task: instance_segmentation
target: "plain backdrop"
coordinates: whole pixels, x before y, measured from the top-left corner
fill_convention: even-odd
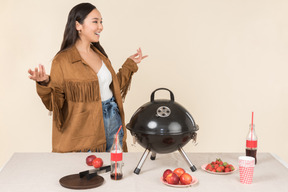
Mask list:
[[[121,66],[126,58],[135,53],[137,48],[141,47],[144,53],[150,56],[139,64],[139,70],[133,77],[131,88],[124,104],[127,124],[135,111],[142,105],[149,101],[150,95],[156,88],[166,87],[174,93],[175,101],[185,107],[192,115],[199,127],[196,147],[191,141],[183,148],[188,152],[245,152],[245,141],[251,121],[251,115],[254,110],[254,121],[258,138],[258,152],[271,152],[288,162],[287,142],[288,130],[288,83],[287,78],[288,64],[288,0],[282,0],[128,0],[96,0],[91,2],[99,9],[103,17],[104,29],[99,40],[108,54],[116,71]],[[51,62],[60,47],[68,14],[71,8],[82,1],[74,0],[52,0],[48,1],[38,0],[0,0],[0,16],[1,20],[0,41],[0,167],[4,165],[14,152],[51,152],[51,117],[36,93],[35,83],[28,78],[28,69],[36,67],[41,62],[50,73]],[[138,144],[132,146],[132,136],[128,132],[128,146],[130,152],[142,152],[145,150]],[[169,92],[159,91],[154,98],[169,99]]]

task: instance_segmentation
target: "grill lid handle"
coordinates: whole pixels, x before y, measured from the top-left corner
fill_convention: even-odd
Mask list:
[[[173,92],[166,88],[159,88],[155,90],[154,90],[151,95],[151,102],[154,102],[154,96],[156,91],[162,90],[166,90],[170,92],[170,99],[173,103],[174,101],[174,94],[172,93]]]

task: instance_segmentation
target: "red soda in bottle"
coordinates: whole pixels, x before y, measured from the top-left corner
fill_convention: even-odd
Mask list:
[[[257,162],[257,156],[256,158],[257,152],[257,146],[258,138],[255,132],[255,125],[254,123],[252,127],[250,123],[250,128],[248,134],[246,138],[246,156],[250,156],[255,158],[255,165]]]
[[[112,180],[121,180],[123,176],[122,170],[123,162],[123,151],[119,141],[118,132],[114,137],[114,142],[111,148],[111,153],[110,151],[111,157],[111,171],[110,176]]]

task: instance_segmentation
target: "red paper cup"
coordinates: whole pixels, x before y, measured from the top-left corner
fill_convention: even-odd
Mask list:
[[[240,177],[240,182],[243,184],[251,184],[253,179],[253,175],[255,163],[255,159],[254,157],[244,156],[240,156],[238,160],[239,169]]]

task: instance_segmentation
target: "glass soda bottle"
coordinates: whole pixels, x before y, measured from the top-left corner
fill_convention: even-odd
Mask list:
[[[246,156],[250,156],[255,158],[255,165],[257,162],[257,157],[256,159],[257,151],[257,144],[258,140],[257,136],[255,132],[255,125],[254,123],[252,127],[250,123],[249,128],[250,126],[248,134],[246,138]]]
[[[117,133],[114,137],[114,141],[110,151],[111,157],[111,171],[110,176],[112,180],[121,180],[123,176],[122,170],[123,160],[123,151],[121,146],[119,140],[118,134]]]

